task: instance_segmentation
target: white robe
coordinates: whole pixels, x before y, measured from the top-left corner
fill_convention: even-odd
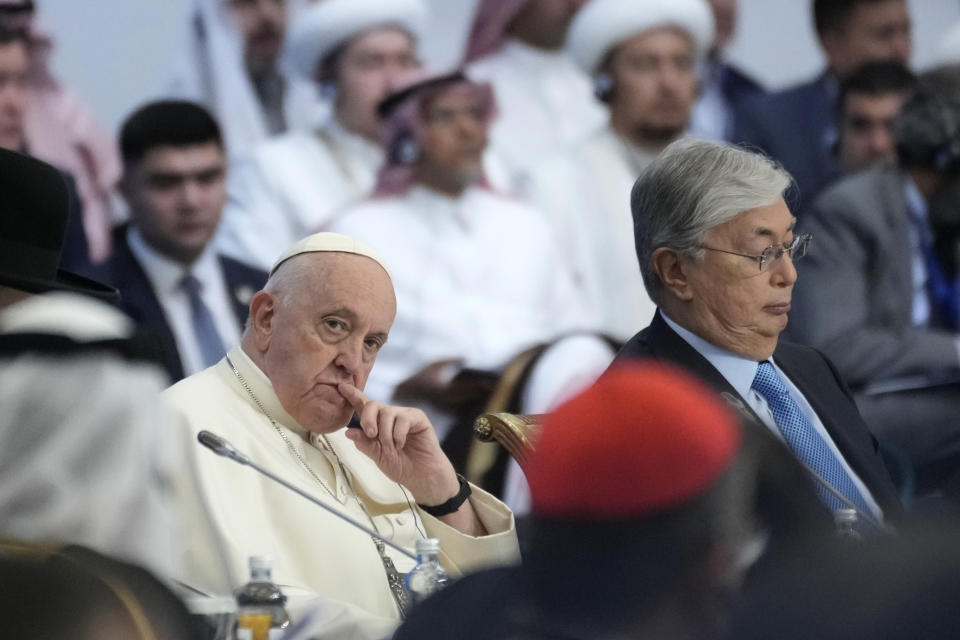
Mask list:
[[[341,127],[334,118],[326,126],[310,131],[295,131],[279,136],[260,145],[252,156],[235,164],[228,181],[229,198],[215,243],[221,252],[267,270],[282,253],[301,238],[316,231],[336,210],[371,192],[384,154],[378,145]]]
[[[499,113],[491,128],[491,146],[506,163],[511,179],[511,189],[523,192],[530,170],[539,163],[561,152],[602,125],[606,117],[605,111],[593,95],[590,79],[570,58],[564,50],[547,51],[534,48],[515,40],[509,40],[499,50],[472,63],[467,70],[473,80],[490,82],[494,87]]]
[[[164,94],[198,102],[210,109],[221,126],[227,150],[232,159],[246,157],[258,143],[269,138],[267,120],[244,63],[243,42],[230,7],[221,0],[194,0],[186,41],[173,77]],[[320,96],[314,84],[293,74],[285,73],[282,67],[279,71],[286,81],[283,108],[288,130],[314,126],[331,108]],[[288,23],[294,23],[303,1],[288,2]]]
[[[152,363],[133,362],[107,350],[82,353],[24,353],[0,358],[0,468],[0,538],[59,544],[76,543],[148,568],[164,577],[175,573],[183,539],[176,535],[170,481],[175,475],[176,462],[170,414],[162,406],[159,394],[167,383],[165,373]],[[75,293],[54,292],[29,297],[0,311],[0,334],[35,333],[67,337],[81,343],[129,337],[134,328],[130,320],[109,305]]]
[[[237,346],[227,356],[309,466],[337,496],[328,494],[289,451],[286,444],[238,381],[227,360],[176,384],[163,394],[167,403],[185,419],[177,434],[182,469],[175,482],[182,536],[189,542],[179,580],[208,593],[225,594],[249,580],[248,556],[265,555],[272,557],[273,579],[293,600],[290,607],[296,616],[298,596],[318,595],[324,608],[337,611],[339,633],[320,637],[380,638],[389,635],[400,620],[380,557],[370,537],[249,468],[213,454],[197,443],[197,432],[206,428],[221,436],[258,464],[362,523],[370,523],[357,501],[361,498],[381,535],[412,551],[416,539],[424,535],[440,539],[442,563],[455,575],[487,565],[514,562],[519,554],[511,513],[504,505],[476,487],[470,501],[490,535],[477,538],[465,535],[418,509],[408,491],[385,477],[370,459],[360,452],[341,430],[328,435],[328,440],[347,470],[349,480],[318,437],[309,435],[282,407],[268,379]],[[408,572],[414,562],[387,548],[399,571]]]
[[[522,203],[478,187],[469,188],[458,198],[452,198],[416,185],[404,195],[365,201],[339,215],[327,229],[353,236],[371,245],[390,267],[397,296],[398,312],[388,339],[366,384],[369,396],[388,402],[397,385],[431,362],[462,358],[464,367],[496,372],[523,349],[576,329],[592,329],[595,323],[547,221],[539,212]],[[428,410],[442,440],[448,416]]]
[[[654,156],[629,146],[608,127],[604,127],[563,155],[537,169],[532,175],[525,195],[553,221],[569,255],[573,256],[591,303],[601,316],[600,328],[620,340],[627,340],[650,322],[656,307],[647,294],[642,279],[636,254],[630,205],[630,192],[637,177]]]

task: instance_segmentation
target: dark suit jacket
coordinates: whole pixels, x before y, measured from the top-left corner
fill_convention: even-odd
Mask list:
[[[836,91],[831,88],[835,81],[825,73],[812,81],[781,91],[742,100],[735,108],[733,142],[758,148],[780,162],[795,180],[799,191],[797,199],[790,203],[797,212],[802,212],[821,190],[840,175],[839,163],[833,150],[836,134]]]
[[[747,99],[758,97],[766,93],[764,89],[758,82],[735,66],[725,62],[720,62],[720,77],[721,92],[730,105],[735,106]]]
[[[92,272],[92,276],[117,288],[121,296],[119,307],[142,328],[152,333],[159,342],[164,355],[164,364],[173,383],[185,377],[174,334],[168,323],[158,299],[145,272],[130,249],[126,239],[127,228],[125,224],[114,231],[113,250],[109,259]],[[250,295],[262,288],[267,278],[267,273],[221,254],[218,259],[230,299],[230,303],[241,328],[247,317]]]
[[[896,490],[879,452],[878,444],[863,421],[848,390],[832,365],[822,354],[812,348],[781,341],[774,354],[777,365],[790,379],[807,399],[847,462],[863,481],[887,516],[898,516],[902,510]],[[650,358],[673,363],[691,372],[717,391],[729,394],[743,403],[745,410],[751,413],[749,405],[714,367],[666,323],[658,312],[649,326],[627,342],[617,355],[616,360],[643,358]]]

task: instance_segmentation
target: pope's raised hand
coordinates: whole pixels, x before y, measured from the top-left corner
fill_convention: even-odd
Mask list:
[[[361,429],[348,429],[346,435],[366,455],[371,458],[386,476],[410,489],[417,503],[432,505],[441,504],[457,493],[459,486],[453,467],[441,449],[434,428],[424,412],[415,408],[393,406],[371,400],[361,391],[351,384],[343,382],[338,385],[339,393],[352,405],[360,420]]]

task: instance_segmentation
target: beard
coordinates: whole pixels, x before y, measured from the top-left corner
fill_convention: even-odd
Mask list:
[[[665,147],[684,133],[685,126],[665,125],[639,124],[633,127],[635,141],[643,141],[645,146],[652,148],[661,149]]]

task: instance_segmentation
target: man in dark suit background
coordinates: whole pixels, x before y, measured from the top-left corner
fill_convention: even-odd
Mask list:
[[[912,48],[910,19],[906,0],[813,0],[813,16],[819,42],[827,59],[827,68],[814,79],[790,88],[741,103],[735,114],[733,141],[757,147],[778,160],[796,181],[799,197],[796,209],[801,213],[821,189],[840,176],[840,168],[832,149],[837,139],[836,108],[839,81],[864,64],[881,60],[896,60],[907,65]]]
[[[738,13],[738,0],[708,0],[714,19],[714,38],[707,58],[700,68],[700,93],[691,115],[689,134],[695,137],[713,140],[730,140],[733,134],[734,116],[737,105],[745,99],[766,94],[765,90],[757,81],[735,65],[725,59],[724,52],[734,36]]]
[[[791,177],[765,157],[736,148],[697,140],[682,140],[669,145],[637,181],[630,196],[638,258],[647,291],[659,308],[652,324],[628,341],[616,358],[652,358],[672,362],[688,369],[718,390],[730,402],[759,421],[790,448],[795,457],[827,482],[815,484],[821,500],[831,511],[854,507],[863,520],[883,519],[900,512],[899,501],[877,445],[860,416],[841,378],[822,354],[810,348],[778,341],[786,326],[796,272],[792,261],[803,257],[810,237],[794,233],[795,220],[783,198]],[[828,483],[842,498],[825,487]]]
[[[220,129],[208,112],[197,104],[181,101],[159,101],[142,106],[128,118],[121,129],[120,143],[125,168],[121,188],[129,207],[130,223],[115,230],[113,255],[94,275],[116,287],[121,293],[121,307],[131,318],[156,334],[164,349],[167,369],[173,382],[213,364],[224,355],[224,346],[238,341],[251,297],[266,281],[267,273],[217,253],[211,247],[227,197],[225,187],[227,165]]]
[[[802,269],[803,276],[795,291],[796,308],[788,335],[830,354],[844,378],[856,392],[860,410],[883,440],[894,444],[913,464],[919,494],[936,489],[960,502],[960,326],[960,283],[957,262],[960,232],[960,65],[924,73],[904,106],[894,131],[900,166],[875,169],[844,179],[821,194],[802,223],[817,239],[816,249]]]

